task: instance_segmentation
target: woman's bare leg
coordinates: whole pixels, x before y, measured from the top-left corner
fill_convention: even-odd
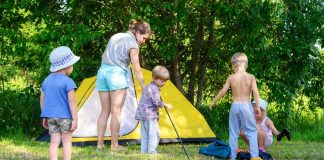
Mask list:
[[[101,103],[102,109],[98,119],[97,128],[98,137],[97,148],[100,149],[104,146],[104,134],[107,127],[107,123],[111,110],[111,99],[110,92],[105,92],[99,91],[99,95]]]
[[[111,91],[110,93],[111,99],[111,127],[111,148],[115,148],[118,147],[118,139],[120,127],[121,119],[121,110],[125,100],[126,94],[127,89],[122,89],[120,90]]]

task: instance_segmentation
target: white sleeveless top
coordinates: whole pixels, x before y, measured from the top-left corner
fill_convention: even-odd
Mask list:
[[[269,117],[265,117],[261,123],[261,126],[264,131],[265,135],[266,135],[266,139],[270,140],[272,143],[273,135],[271,129],[267,127],[266,122],[266,121],[268,118]]]

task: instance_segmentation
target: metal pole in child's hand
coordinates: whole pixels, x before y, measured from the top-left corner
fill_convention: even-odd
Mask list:
[[[188,159],[189,160],[190,159],[186,150],[180,137],[178,133],[172,120],[168,112],[168,111],[165,106],[164,107],[169,118],[176,133],[178,138],[181,143],[182,147],[183,148],[186,155]]]

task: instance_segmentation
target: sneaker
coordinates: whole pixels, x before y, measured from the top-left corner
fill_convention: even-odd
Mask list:
[[[266,151],[259,150],[259,157],[263,159],[264,160],[273,160],[272,156],[271,155],[271,154],[264,152]]]
[[[281,133],[277,136],[277,141],[279,141],[280,142],[282,138],[282,137],[286,136],[289,141],[290,141],[290,133],[288,129],[283,129]]]
[[[279,142],[280,142],[283,136],[283,135],[282,131],[279,135],[278,133],[277,140]]]
[[[283,130],[282,132],[284,137],[285,135],[290,142],[290,133],[288,129],[283,129]]]

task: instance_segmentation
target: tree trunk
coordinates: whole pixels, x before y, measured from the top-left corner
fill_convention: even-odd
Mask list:
[[[184,91],[182,87],[182,83],[181,78],[179,66],[179,60],[178,55],[177,57],[171,60],[171,63],[174,76],[172,77],[173,79],[173,81],[178,89],[183,95],[184,93]]]
[[[199,78],[197,95],[196,99],[196,103],[195,107],[199,107],[201,105],[202,101],[203,93],[205,82],[206,68],[208,63],[209,51],[210,48],[213,44],[215,35],[214,28],[214,17],[215,11],[212,11],[209,18],[210,19],[209,22],[208,28],[209,32],[209,36],[207,41],[207,45],[205,45],[203,55],[202,53],[202,57],[199,63],[199,68],[198,73],[200,74]]]
[[[207,63],[202,63],[200,70],[200,74],[199,78],[200,77],[198,85],[198,90],[196,100],[196,104],[195,106],[196,108],[200,106],[202,102],[201,100],[202,100],[203,91],[205,83],[205,79],[206,69]]]
[[[203,40],[204,32],[203,34],[204,22],[204,11],[201,11],[200,16],[201,17],[198,30],[196,37],[195,43],[194,43],[191,56],[190,68],[189,83],[187,98],[193,105],[194,103],[194,97],[195,87],[196,71],[197,61],[199,53],[200,48],[202,44]]]

